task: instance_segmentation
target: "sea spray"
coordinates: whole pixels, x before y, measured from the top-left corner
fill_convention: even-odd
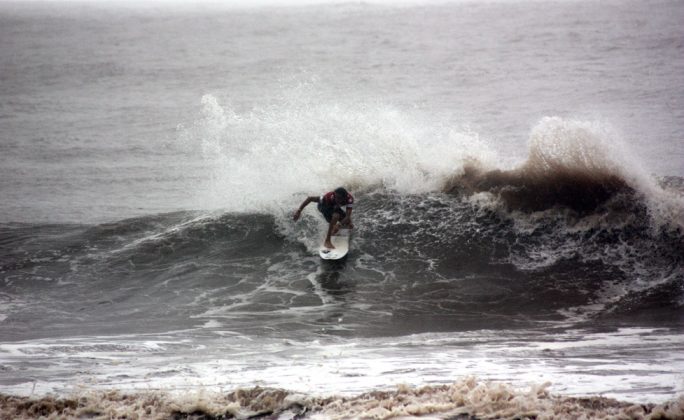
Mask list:
[[[319,102],[309,97],[296,96],[287,101],[238,113],[228,104],[222,104],[213,94],[202,97],[202,115],[190,128],[180,127],[180,136],[183,141],[199,148],[210,180],[200,188],[199,201],[204,208],[220,208],[229,211],[263,211],[272,213],[286,204],[290,206],[305,194],[318,194],[343,184],[353,190],[368,190],[376,187],[408,194],[439,190],[447,178],[461,171],[466,161],[494,162],[494,154],[475,133],[437,123],[429,124],[411,114],[387,105],[367,102]]]

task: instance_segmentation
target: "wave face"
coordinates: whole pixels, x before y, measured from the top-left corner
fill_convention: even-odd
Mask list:
[[[10,340],[62,334],[163,331],[191,327],[199,322],[227,322],[234,331],[250,334],[305,336],[315,333],[349,336],[381,336],[431,331],[458,331],[485,328],[511,328],[551,322],[576,324],[590,320],[627,320],[679,324],[684,296],[684,249],[681,230],[670,227],[654,228],[648,206],[635,195],[617,211],[608,207],[585,216],[564,208],[530,213],[510,212],[489,196],[438,193],[406,194],[376,191],[357,194],[356,224],[350,256],[339,264],[321,264],[316,254],[324,226],[312,207],[297,225],[287,215],[177,212],[90,226],[66,225],[2,224],[3,334]]]
[[[364,415],[386,400],[382,390],[352,400],[339,411],[313,396],[292,406],[289,402],[304,392],[354,395],[392,383],[442,384],[473,372],[486,380],[500,380],[518,386],[549,377],[566,396],[610,391],[610,396],[637,401],[663,402],[680,392],[684,291],[683,178],[653,179],[621,151],[619,139],[601,124],[555,118],[544,119],[532,130],[526,160],[516,165],[502,166],[472,134],[435,130],[404,132],[406,128],[421,126],[382,106],[363,110],[355,120],[352,107],[337,115],[318,106],[294,117],[282,113],[283,107],[241,116],[205,96],[204,116],[192,127],[179,130],[189,150],[198,153],[187,164],[206,175],[196,176],[198,211],[161,212],[104,223],[0,223],[0,354],[5,392],[12,395],[81,394],[78,401],[0,396],[0,403],[21,418],[41,408],[66,417],[130,411],[130,399],[120,400],[117,392],[135,391],[136,406],[174,416],[244,414],[271,392],[252,388],[257,384],[288,389],[273,392],[285,400],[268,409],[274,413],[326,418]],[[351,252],[344,261],[324,264],[316,254],[326,225],[311,205],[297,224],[291,214],[307,195],[327,190],[323,180],[332,172],[337,185],[347,185],[357,198]],[[305,147],[321,151],[311,157],[293,149],[292,136],[276,137],[279,130],[297,120],[322,127],[330,117],[344,134],[330,144],[300,131]],[[421,410],[444,405],[445,394],[459,398],[515,392],[496,385],[470,383],[473,389],[458,385],[419,391]],[[542,396],[529,402],[539,413],[582,412],[594,403]],[[387,118],[375,146],[363,140],[369,129],[354,137],[354,128],[371,109]],[[241,407],[219,395],[189,400],[189,412],[177,408],[186,401],[167,393],[238,388]],[[623,404],[601,400],[608,416],[636,412]],[[681,411],[678,402],[641,408],[644,414]],[[430,139],[436,150],[410,147],[414,138]],[[466,410],[448,408],[447,414],[480,413],[477,401]],[[385,414],[415,413],[400,404]],[[396,398],[414,399],[413,390],[400,390]],[[385,136],[398,121],[405,125],[393,135]],[[625,359],[633,368],[624,373]],[[147,395],[149,388],[164,391]]]

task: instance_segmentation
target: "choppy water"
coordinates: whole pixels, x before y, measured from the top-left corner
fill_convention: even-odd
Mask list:
[[[216,415],[229,405],[219,392],[258,386],[285,388],[285,395],[323,417],[372,415],[374,408],[358,402],[332,408],[314,398],[389,389],[398,384],[435,386],[424,400],[402,388],[426,412],[458,413],[438,401],[447,393],[468,400],[463,412],[486,417],[482,395],[501,395],[503,388],[464,377],[535,389],[522,399],[541,414],[570,410],[572,396],[606,396],[639,403],[666,403],[684,390],[684,240],[684,153],[682,148],[684,76],[682,2],[579,2],[464,2],[399,6],[362,4],[254,8],[0,3],[0,391],[10,395],[80,395],[107,390],[170,393],[158,414],[167,417],[185,394],[215,392],[204,412]],[[316,254],[325,226],[312,205],[297,224],[290,217],[304,197],[345,184],[357,198],[351,254],[341,263],[323,263]],[[102,416],[106,406],[127,407],[112,396],[94,398]],[[294,416],[293,406],[279,398],[273,412]],[[665,409],[681,414],[681,402]],[[550,403],[547,392],[566,398]],[[4,407],[26,407],[4,399]],[[610,403],[616,413],[630,407]]]

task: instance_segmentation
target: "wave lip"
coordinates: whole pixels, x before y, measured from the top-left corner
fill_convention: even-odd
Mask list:
[[[612,174],[589,173],[579,170],[555,170],[542,174],[532,171],[527,165],[510,171],[496,170],[486,171],[473,165],[468,165],[461,176],[454,179],[446,189],[447,192],[490,192],[500,197],[509,209],[530,212],[542,211],[557,207],[565,207],[582,214],[592,213],[620,193],[631,196],[636,192],[627,182],[618,175]]]
[[[508,209],[526,212],[534,212],[557,208],[567,208],[581,215],[589,214],[605,208],[616,210],[634,210],[634,203],[641,203],[653,215],[660,212],[676,225],[684,212],[684,202],[681,197],[669,196],[643,168],[630,156],[616,134],[606,127],[598,123],[567,120],[557,117],[545,117],[533,128],[528,145],[528,157],[520,166],[509,170],[486,168],[477,162],[472,162],[464,166],[463,171],[451,178],[444,188],[444,192],[469,194],[483,192],[490,193],[499,198]]]

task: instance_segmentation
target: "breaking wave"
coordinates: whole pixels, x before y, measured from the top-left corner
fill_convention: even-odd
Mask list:
[[[464,165],[462,173],[456,174],[446,184],[445,191],[453,193],[488,193],[499,199],[507,209],[529,213],[555,209],[568,209],[580,216],[598,213],[636,213],[645,210],[654,226],[671,228],[681,230],[684,226],[684,199],[681,189],[669,188],[675,186],[659,182],[638,165],[637,161],[627,153],[615,133],[600,124],[554,118],[543,119],[532,131],[526,162],[513,169],[488,169],[476,162]]]
[[[191,126],[179,126],[180,138],[189,151],[196,154],[208,181],[197,189],[197,208],[249,213],[262,212],[283,217],[304,196],[344,185],[357,192],[386,191],[404,195],[444,192],[472,196],[485,194],[508,210],[530,213],[552,209],[569,210],[580,216],[602,213],[629,213],[643,208],[655,228],[682,229],[684,225],[684,197],[682,191],[655,179],[630,152],[618,134],[606,124],[553,117],[545,117],[532,129],[526,150],[519,153],[523,162],[506,168],[488,142],[466,127],[454,128],[384,105],[370,102],[334,103],[317,102],[310,86],[305,84],[285,93],[272,105],[241,112],[210,95],[203,96],[202,114]]]

